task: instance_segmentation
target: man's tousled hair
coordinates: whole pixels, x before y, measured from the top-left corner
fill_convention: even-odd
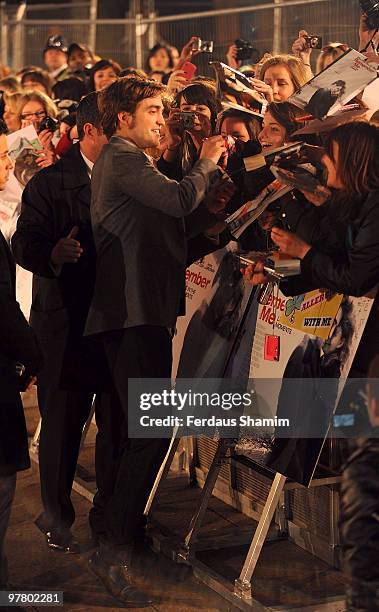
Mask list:
[[[115,133],[119,124],[117,115],[121,112],[127,112],[133,114],[136,110],[138,104],[145,99],[161,95],[165,90],[165,86],[155,81],[138,78],[122,77],[99,93],[98,103],[101,119],[101,125],[106,136],[109,138]]]
[[[76,122],[79,140],[82,140],[84,136],[84,127],[87,123],[91,124],[98,129],[101,127],[100,117],[100,113],[98,105],[98,92],[91,92],[81,99],[76,111]]]

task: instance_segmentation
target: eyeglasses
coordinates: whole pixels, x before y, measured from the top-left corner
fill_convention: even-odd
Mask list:
[[[39,112],[31,113],[27,113],[21,114],[21,119],[24,120],[31,120],[35,117],[39,120],[45,118],[47,115],[48,114],[44,111],[37,111]]]

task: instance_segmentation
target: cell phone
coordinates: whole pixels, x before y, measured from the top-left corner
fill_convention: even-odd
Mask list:
[[[197,70],[197,66],[192,63],[188,61],[183,64],[183,65],[182,69],[185,74],[186,81],[190,81],[194,76]]]
[[[322,44],[322,37],[313,35],[311,36],[305,36],[306,44],[308,48],[317,49],[321,49],[323,45]]]

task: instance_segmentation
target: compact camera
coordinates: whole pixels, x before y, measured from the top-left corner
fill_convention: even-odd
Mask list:
[[[376,0],[360,0],[360,4],[361,10],[366,16],[366,25],[369,30],[374,30],[379,29],[379,2]]]
[[[318,36],[305,36],[306,44],[307,48],[316,49],[321,49],[322,47],[322,37]]]
[[[183,130],[190,130],[194,128],[196,116],[195,112],[185,111],[179,111],[178,114],[179,119],[181,126]]]
[[[236,57],[237,61],[241,61],[251,59],[252,55],[255,50],[251,43],[242,39],[236,39],[234,42],[237,48],[237,53]]]
[[[194,42],[192,46],[192,50],[195,51],[207,53],[213,53],[214,46],[214,42],[212,41],[205,41],[199,38],[198,40]]]
[[[57,130],[59,122],[55,119],[51,117],[47,116],[40,122],[38,130],[38,133],[46,129],[53,133]]]

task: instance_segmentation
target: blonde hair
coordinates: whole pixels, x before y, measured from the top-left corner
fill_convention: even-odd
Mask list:
[[[307,68],[300,58],[287,54],[279,54],[281,55],[276,55],[266,60],[262,65],[259,72],[259,77],[263,82],[266,71],[273,66],[285,66],[288,70],[290,74],[292,83],[293,83],[295,90],[301,88],[309,79],[309,74]]]
[[[23,102],[23,93],[19,92],[13,93],[4,92],[4,103],[9,107],[11,112],[16,114],[19,115],[21,114],[21,109],[24,103]]]
[[[322,48],[318,58],[317,57],[316,72],[317,74],[324,70],[327,59],[331,58],[333,62],[339,57],[349,50],[349,46],[343,43],[333,42],[335,43],[329,43]]]
[[[29,102],[32,101],[38,102],[42,105],[48,116],[49,116],[55,119],[58,113],[56,106],[51,98],[42,92],[38,91],[25,91],[22,95],[20,115],[21,115],[23,107]]]
[[[5,77],[0,80],[0,90],[2,90],[5,92],[9,93],[13,93],[21,91],[22,87],[20,81],[14,76],[7,76],[9,77]]]

